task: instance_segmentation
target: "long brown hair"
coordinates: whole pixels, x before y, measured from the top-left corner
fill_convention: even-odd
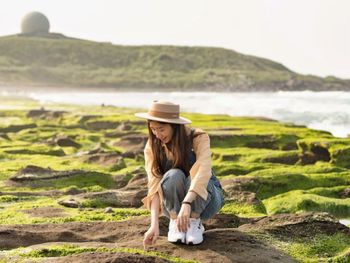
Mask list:
[[[188,177],[190,167],[189,166],[189,161],[188,159],[190,147],[190,139],[186,132],[185,125],[181,124],[174,124],[162,122],[158,123],[165,124],[170,124],[173,130],[173,134],[171,139],[167,146],[171,152],[173,156],[172,164],[172,168],[180,168]],[[149,141],[154,159],[152,166],[152,171],[155,175],[160,177],[164,175],[165,171],[163,165],[167,159],[164,149],[161,142],[153,133],[150,127],[150,121],[148,121]]]

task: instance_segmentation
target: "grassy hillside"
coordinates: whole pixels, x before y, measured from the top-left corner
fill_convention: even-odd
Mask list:
[[[4,85],[10,84],[29,85],[77,86],[92,87],[113,87],[124,89],[143,90],[147,89],[180,90],[252,91],[257,90],[263,91],[280,90],[350,90],[350,81],[329,77],[324,79],[313,76],[307,76],[294,73],[281,64],[265,59],[241,54],[237,52],[221,48],[196,47],[158,46],[122,46],[63,37],[59,38],[29,37],[15,35],[0,38],[0,83]]]

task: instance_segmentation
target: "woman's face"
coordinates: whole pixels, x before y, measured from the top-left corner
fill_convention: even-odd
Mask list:
[[[150,123],[149,125],[152,132],[162,143],[168,143],[171,141],[173,134],[173,130],[170,124],[165,123],[161,123],[154,121],[150,121]]]

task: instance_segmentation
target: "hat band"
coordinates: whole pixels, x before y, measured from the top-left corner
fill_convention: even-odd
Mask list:
[[[154,111],[150,110],[149,112],[148,110],[148,114],[154,117],[160,118],[171,119],[178,119],[179,117],[179,113],[171,113],[158,111]]]

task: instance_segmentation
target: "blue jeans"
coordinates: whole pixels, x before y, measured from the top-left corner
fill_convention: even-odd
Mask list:
[[[186,177],[182,170],[178,169],[169,169],[164,175],[161,181],[161,185],[163,192],[164,199],[163,206],[163,211],[164,215],[170,218],[169,212],[173,211],[177,214],[179,213],[181,206],[181,202],[182,202],[190,187],[191,181],[191,176]],[[208,196],[206,200],[197,195],[196,199],[192,202],[191,207],[192,212],[199,214],[202,220],[206,220],[212,218],[221,208],[224,204],[224,198],[220,183],[218,179],[213,175],[212,176],[209,181],[207,186]]]

